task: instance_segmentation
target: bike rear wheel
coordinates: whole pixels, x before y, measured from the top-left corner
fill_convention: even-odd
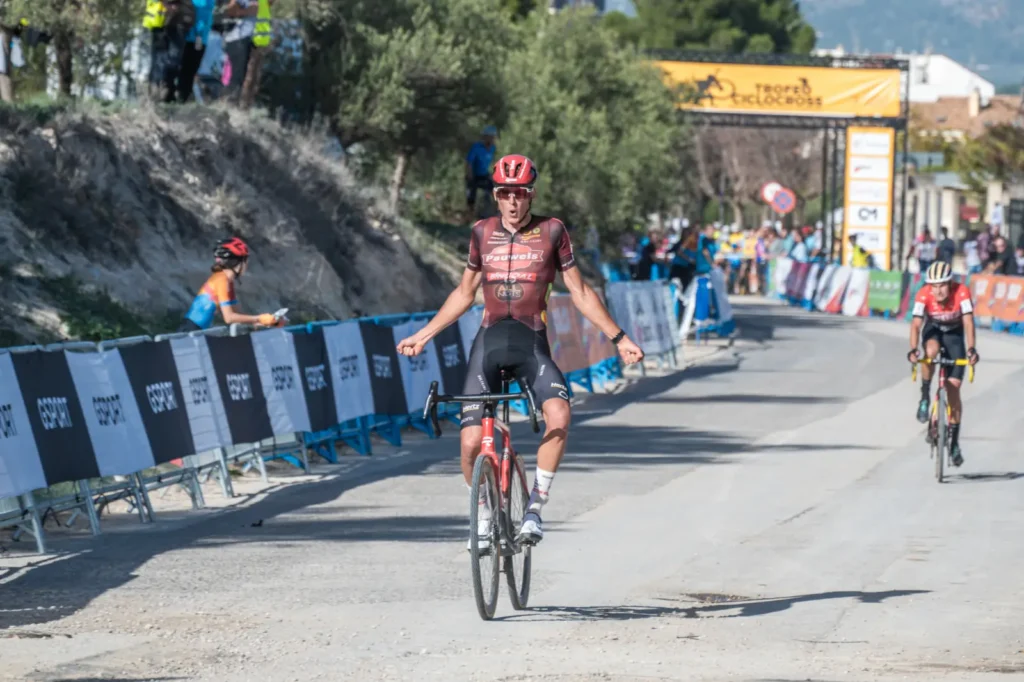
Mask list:
[[[474,466],[470,499],[470,549],[474,594],[478,612],[482,619],[489,620],[494,616],[497,600],[501,557],[500,544],[500,535],[498,531],[499,511],[499,495],[493,468],[487,455],[479,455]],[[489,542],[485,536],[483,545],[478,531],[481,506],[481,494],[486,496],[484,502],[491,511],[491,521],[489,531]]]
[[[522,545],[517,552],[514,544],[520,530],[529,499],[529,493],[524,472],[522,460],[518,455],[514,455],[511,460],[510,473],[510,488],[505,503],[505,516],[508,534],[509,552],[505,559],[505,574],[510,600],[515,611],[527,608],[531,583],[532,547],[528,545]]]
[[[935,473],[937,482],[944,483],[944,469],[945,459],[947,455],[947,409],[946,392],[944,388],[940,387],[938,394],[936,411],[937,427],[936,431],[935,460]]]

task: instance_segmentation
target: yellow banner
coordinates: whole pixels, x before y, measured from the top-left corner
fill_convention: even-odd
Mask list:
[[[871,69],[663,61],[655,61],[670,84],[687,86],[681,96],[680,108],[724,112],[811,116],[850,117],[899,117],[901,113],[900,71],[896,69]]]

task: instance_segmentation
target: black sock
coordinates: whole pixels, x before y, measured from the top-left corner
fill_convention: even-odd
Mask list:
[[[930,379],[926,380],[922,380],[921,389],[921,396],[922,400],[930,400],[930,388],[931,380]]]
[[[957,446],[959,437],[960,429],[960,424],[959,423],[955,424],[949,424],[950,432],[950,446]]]

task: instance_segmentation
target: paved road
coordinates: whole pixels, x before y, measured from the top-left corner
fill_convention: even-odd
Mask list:
[[[466,494],[448,440],[416,445],[408,455],[370,463],[340,479],[282,490],[244,509],[188,526],[107,536],[72,545],[83,553],[20,573],[0,586],[0,624],[54,637],[0,641],[0,680],[162,679],[232,682],[247,680],[607,680],[1000,680],[1024,678],[1024,463],[1018,434],[1024,431],[1024,341],[985,333],[978,345],[984,361],[968,395],[963,470],[947,486],[934,483],[920,427],[912,418],[917,390],[907,379],[905,324],[812,315],[775,305],[740,306],[741,338],[733,350],[680,374],[641,382],[621,395],[593,397],[578,410],[569,459],[555,482],[546,516],[548,536],[537,552],[532,610],[514,614],[503,593],[496,622],[482,623],[473,608],[465,543]]]

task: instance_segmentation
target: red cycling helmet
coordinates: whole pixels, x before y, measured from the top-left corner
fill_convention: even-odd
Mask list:
[[[503,156],[497,163],[491,178],[495,186],[531,188],[536,180],[538,175],[536,168],[531,160],[525,156],[516,154]]]
[[[247,244],[242,240],[236,237],[224,239],[219,242],[215,248],[214,254],[216,259],[221,260],[225,260],[244,259],[249,257],[250,253]]]

